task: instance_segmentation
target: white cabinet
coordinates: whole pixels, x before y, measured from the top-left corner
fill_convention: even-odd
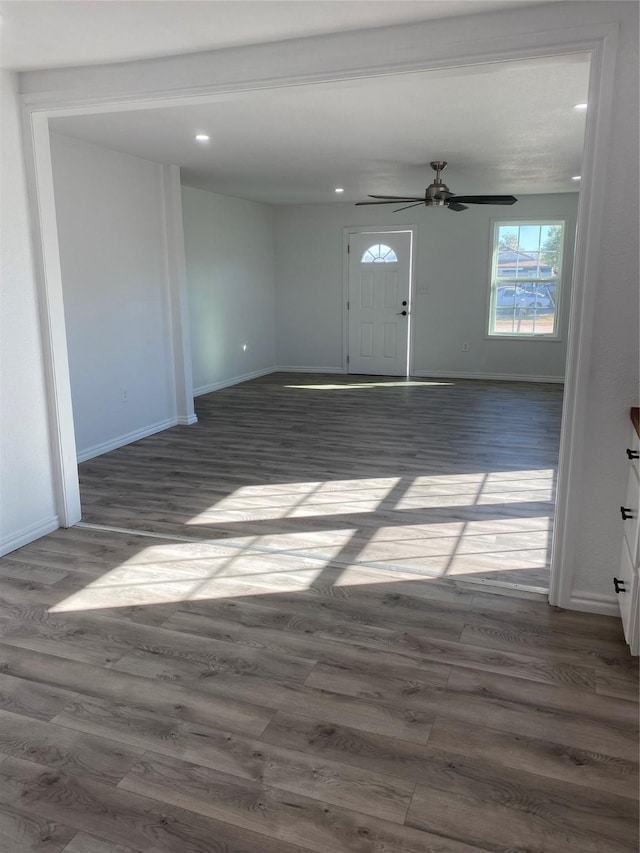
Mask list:
[[[618,599],[625,637],[633,655],[639,655],[640,639],[640,586],[639,581],[640,547],[639,539],[640,531],[640,421],[638,409],[631,409],[631,418],[633,423],[628,444],[625,450],[629,463],[628,485],[624,504],[619,507],[624,531],[623,537],[621,561],[618,573],[614,579],[614,586]]]

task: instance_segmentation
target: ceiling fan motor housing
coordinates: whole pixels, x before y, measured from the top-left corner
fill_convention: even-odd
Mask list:
[[[425,191],[425,205],[430,206],[447,206],[449,198],[453,195],[447,186],[442,180],[440,176],[442,171],[447,167],[447,161],[431,161],[430,165],[436,172],[436,176],[433,182]]]

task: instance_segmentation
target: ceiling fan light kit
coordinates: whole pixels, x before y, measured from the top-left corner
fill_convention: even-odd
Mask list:
[[[495,195],[455,196],[442,180],[441,174],[447,165],[446,161],[439,160],[429,163],[436,173],[436,175],[432,183],[426,188],[424,197],[369,195],[374,201],[357,202],[356,206],[379,204],[385,204],[410,203],[393,211],[397,212],[421,205],[428,207],[447,207],[451,210],[459,212],[468,209],[468,204],[513,205],[518,199],[511,195]]]

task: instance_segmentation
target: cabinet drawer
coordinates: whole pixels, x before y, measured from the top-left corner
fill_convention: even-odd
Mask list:
[[[617,597],[621,615],[625,637],[631,649],[632,654],[638,655],[639,634],[638,623],[638,570],[632,561],[626,541],[622,542],[622,552],[619,571],[617,578],[619,590],[624,585],[624,591],[618,592]]]
[[[621,517],[624,517],[623,524],[624,536],[633,562],[637,565],[639,556],[638,545],[640,514],[640,481],[635,471],[633,469],[629,471],[627,492],[624,505],[621,509]]]

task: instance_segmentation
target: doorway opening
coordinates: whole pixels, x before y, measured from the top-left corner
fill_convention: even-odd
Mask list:
[[[38,223],[43,263],[41,272],[45,293],[47,356],[51,361],[50,374],[62,387],[63,394],[54,382],[51,400],[51,413],[59,446],[56,467],[60,496],[60,516],[65,524],[73,524],[78,517],[78,506],[74,503],[78,494],[77,471],[71,463],[73,440],[73,427],[68,390],[68,370],[66,363],[64,317],[60,309],[60,279],[58,266],[53,257],[57,251],[47,124],[48,116],[62,113],[81,115],[84,107],[61,107],[54,105],[45,110],[41,108],[30,113],[34,157],[31,165],[39,192]],[[565,472],[561,469],[559,492],[561,528],[555,565],[565,567],[562,556],[570,547],[571,518],[568,513],[568,505],[571,457],[568,451],[574,434],[582,429],[577,416],[588,362],[588,347],[581,346],[578,338],[586,333],[580,324],[586,298],[595,292],[595,257],[589,249],[588,233],[598,224],[594,201],[601,183],[593,167],[593,149],[606,143],[606,122],[598,117],[596,92],[603,85],[602,74],[607,85],[611,84],[613,64],[610,56],[605,75],[601,65],[596,65],[600,74],[592,82],[596,117],[592,122],[588,139],[590,147],[583,178],[580,220],[584,231],[579,236],[577,253],[579,272],[574,278],[581,285],[572,309],[574,334],[570,346],[570,364],[565,424],[561,453],[564,449]],[[570,592],[570,566],[564,577],[552,586],[552,603],[562,604]],[[511,56],[530,58],[541,51],[539,43],[532,44],[526,39],[519,49],[512,49]],[[590,35],[588,43],[577,37],[572,49],[602,51],[604,46]],[[547,46],[547,52],[565,53],[569,50],[566,40],[561,45]],[[131,106],[111,103],[103,111],[127,109]],[[170,105],[175,96],[167,92],[165,104]],[[484,61],[491,62],[491,56]]]

